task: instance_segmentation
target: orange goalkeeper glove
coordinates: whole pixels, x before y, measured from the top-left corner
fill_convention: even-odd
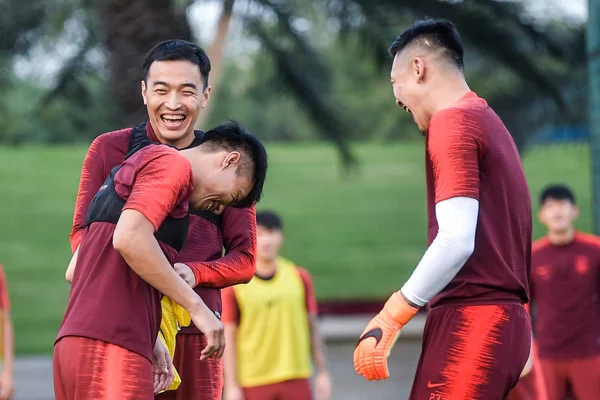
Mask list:
[[[401,293],[397,290],[388,300],[385,304],[381,312],[370,321],[361,336],[355,349],[354,356],[354,366],[357,373],[363,376],[368,380],[374,380],[387,379],[389,375],[387,363],[387,358],[399,335],[401,330],[415,315],[418,311],[418,308],[411,306],[405,299]]]

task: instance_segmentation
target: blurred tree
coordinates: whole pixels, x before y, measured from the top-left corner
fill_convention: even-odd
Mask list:
[[[563,27],[563,37],[555,39],[553,27],[535,25],[528,20],[520,3],[496,0],[448,1],[436,0],[317,0],[310,2],[295,0],[239,0],[239,17],[249,35],[259,40],[275,70],[271,84],[280,88],[297,101],[302,112],[323,137],[335,143],[346,166],[355,161],[347,143],[349,138],[361,136],[357,131],[367,125],[356,124],[357,117],[344,115],[335,100],[338,81],[324,50],[336,45],[354,57],[346,59],[345,73],[362,63],[361,58],[373,61],[371,72],[376,75],[388,70],[390,61],[386,48],[395,36],[412,21],[427,15],[448,18],[456,24],[466,44],[477,51],[476,60],[488,70],[494,62],[503,69],[522,100],[527,97],[540,109],[532,115],[542,115],[547,119],[556,114],[552,110],[565,110],[565,92],[558,77],[564,74],[565,66],[573,67],[575,60],[582,59],[580,41],[582,37]],[[52,32],[60,32],[61,23],[74,18],[84,22],[84,40],[79,40],[79,50],[65,65],[55,86],[42,104],[65,94],[82,97],[85,88],[77,77],[91,65],[86,59],[92,50],[102,49],[107,56],[108,88],[123,112],[125,123],[131,124],[145,117],[139,96],[140,62],[147,50],[158,41],[170,38],[191,39],[191,30],[186,18],[186,11],[192,4],[206,0],[70,0],[29,1],[34,14],[14,0],[4,0],[9,2],[11,15],[25,14],[19,17],[24,21],[0,46],[18,53],[27,50],[27,45],[46,33],[38,27],[51,24]],[[222,0],[224,5],[215,41],[209,48],[214,63],[212,85],[218,87],[226,33],[232,17],[236,13],[233,0]],[[513,132],[521,148],[533,131],[528,124],[515,124]],[[323,21],[318,35],[298,27],[315,20]],[[511,110],[510,95],[497,100],[498,107]],[[517,112],[514,120],[523,119]],[[394,124],[392,118],[385,123]]]

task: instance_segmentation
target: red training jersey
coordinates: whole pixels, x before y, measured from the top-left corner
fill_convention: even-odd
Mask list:
[[[241,283],[247,283],[252,277],[255,271],[254,260],[256,248],[256,216],[254,207],[243,209],[226,207],[222,215],[221,229],[210,221],[195,214],[191,213],[187,242],[175,261],[188,265],[194,271],[198,285],[195,290],[209,308],[218,314],[222,313],[220,288]],[[86,155],[82,169],[71,235],[71,247],[74,252],[81,240],[87,210],[94,196],[112,169],[123,162],[127,154],[132,128],[102,134],[93,141]],[[146,123],[147,137],[154,142],[159,142],[150,124]],[[181,333],[201,333],[193,326],[183,328]],[[227,252],[223,258],[223,247]]]
[[[161,293],[147,283],[133,271],[113,246],[112,241],[116,225],[108,222],[93,222],[86,228],[80,244],[77,262],[67,307],[56,341],[67,336],[88,337],[120,346],[152,360],[152,352],[161,322]],[[139,211],[158,229],[167,217],[179,219],[187,216],[189,197],[193,190],[192,172],[190,162],[171,147],[153,145],[142,149],[125,161],[114,177],[114,185],[117,195],[126,201],[123,210],[132,209]],[[160,247],[171,264],[178,254],[175,249],[159,241]]]
[[[433,115],[426,137],[426,171],[428,218],[428,240],[430,245],[439,231],[434,208],[437,203],[453,197],[469,197],[479,200],[479,214],[476,232],[474,252],[450,283],[429,302],[431,307],[447,302],[494,304],[507,301],[529,302],[528,272],[530,267],[532,224],[531,203],[529,191],[518,152],[510,134],[501,120],[485,100],[470,92],[453,105]]]
[[[531,284],[534,330],[541,358],[584,358],[600,354],[600,291],[600,237],[578,232],[571,243],[564,245],[553,245],[546,236],[534,243],[532,255]]]

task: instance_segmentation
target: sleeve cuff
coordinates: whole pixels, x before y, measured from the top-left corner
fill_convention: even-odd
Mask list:
[[[201,267],[202,263],[198,263],[188,262],[190,263],[185,263],[192,271],[194,273],[195,279],[195,285],[197,286],[200,284],[201,280]]]

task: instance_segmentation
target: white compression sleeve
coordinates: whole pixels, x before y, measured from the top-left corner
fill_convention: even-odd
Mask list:
[[[429,247],[409,279],[401,289],[402,294],[409,300],[419,306],[423,306],[427,303],[445,287],[459,271],[474,251],[476,227],[478,219],[479,203],[476,199],[465,197],[455,197],[440,202],[436,205],[435,210],[438,226],[438,232],[434,240]]]

